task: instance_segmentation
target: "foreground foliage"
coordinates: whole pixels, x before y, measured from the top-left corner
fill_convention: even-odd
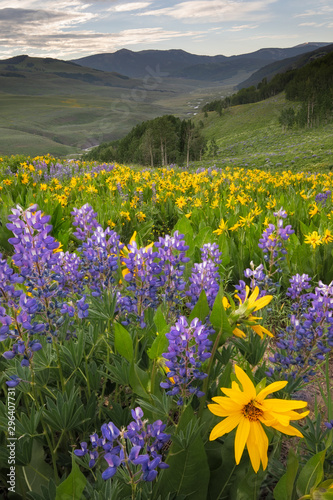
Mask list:
[[[211,168],[191,173],[165,168],[156,171],[119,166],[58,162],[48,157],[13,162],[2,178],[2,256],[0,262],[1,429],[1,482],[6,496],[12,451],[8,444],[15,433],[15,490],[18,498],[45,499],[85,498],[180,499],[332,498],[332,436],[333,418],[330,358],[333,344],[332,297],[331,174],[287,173]],[[8,426],[12,397],[15,401],[15,426]]]

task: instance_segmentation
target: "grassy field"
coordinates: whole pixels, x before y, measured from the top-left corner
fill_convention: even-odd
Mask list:
[[[295,129],[284,131],[278,123],[278,118],[282,109],[292,105],[286,100],[283,93],[279,95],[257,103],[232,107],[224,111],[220,118],[216,112],[210,112],[206,118],[202,112],[194,118],[198,124],[201,119],[205,127],[201,129],[207,140],[215,140],[218,146],[218,152],[214,159],[215,164],[222,164],[226,163],[237,166],[305,170],[303,169],[325,170],[333,165],[332,149],[333,139],[333,125],[329,124],[321,127],[310,129]]]

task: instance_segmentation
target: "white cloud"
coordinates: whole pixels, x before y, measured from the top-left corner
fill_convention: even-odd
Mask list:
[[[151,5],[151,2],[131,2],[129,3],[128,3],[117,5],[108,9],[108,11],[120,12],[124,12],[138,10],[147,7]]]
[[[178,20],[188,21],[211,22],[232,21],[239,20],[258,19],[267,15],[266,13],[268,5],[276,2],[278,0],[253,0],[249,1],[215,0],[191,0],[179,3],[175,6],[152,10],[141,13],[138,15],[162,16],[166,15],[174,18]]]
[[[89,54],[105,52],[112,52],[125,46],[148,43],[153,46],[158,42],[178,38],[196,37],[206,33],[199,31],[192,31],[182,32],[174,30],[166,30],[160,27],[149,28],[131,29],[123,30],[118,33],[107,34],[90,31],[81,31],[38,35],[32,34],[27,34],[19,40],[15,40],[9,38],[6,40],[0,39],[0,46],[5,46],[8,55],[8,48],[14,48],[16,54],[28,52],[32,56],[36,51],[41,57],[70,58],[74,58]]]
[[[307,22],[303,23],[298,24],[298,26],[313,27],[318,27],[316,28],[322,27],[326,25],[326,23]]]
[[[305,12],[298,14],[297,14],[293,17],[307,17],[320,16],[324,15],[327,16],[327,14],[332,14],[333,12],[333,6],[326,5],[319,8],[320,9],[312,10],[306,10]]]
[[[258,25],[250,25],[244,24],[246,25],[240,25],[234,26],[231,28],[226,31],[236,32],[239,31],[243,31],[245,29],[254,29],[258,27]]]

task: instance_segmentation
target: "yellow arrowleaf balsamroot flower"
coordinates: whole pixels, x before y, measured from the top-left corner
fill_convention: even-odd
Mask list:
[[[326,229],[324,235],[322,237],[322,243],[328,244],[328,243],[333,241],[333,235],[329,229]]]
[[[307,234],[309,235],[305,235],[305,240],[303,241],[307,244],[311,244],[313,248],[320,245],[322,242],[321,237],[318,233],[317,231],[312,231],[314,232]]]
[[[246,293],[245,300],[242,302],[241,298],[237,295],[234,296],[239,300],[239,306],[230,314],[229,318],[236,326],[233,330],[234,335],[241,338],[245,338],[246,336],[244,332],[237,327],[242,323],[248,326],[257,334],[262,338],[264,333],[271,337],[273,337],[272,333],[257,322],[263,318],[255,316],[252,313],[261,309],[268,305],[271,301],[273,297],[272,295],[266,295],[258,299],[257,298],[259,294],[259,288],[255,286],[255,288],[249,297],[250,288],[246,285]],[[231,307],[226,297],[223,297],[222,301],[225,308]]]
[[[235,439],[235,462],[239,464],[246,444],[253,470],[257,473],[261,463],[265,471],[268,461],[267,451],[269,442],[263,426],[271,427],[287,435],[303,437],[300,431],[290,424],[290,420],[298,420],[308,415],[309,410],[299,414],[296,410],[307,407],[307,402],[295,400],[273,399],[265,399],[268,395],[285,387],[288,381],[274,382],[258,392],[249,377],[241,368],[236,365],[235,372],[238,382],[232,382],[232,388],[220,388],[226,396],[218,396],[211,399],[217,404],[209,404],[208,408],[215,415],[226,418],[212,429],[209,439],[211,441],[216,439],[231,431],[237,427]]]
[[[224,232],[228,232],[228,223],[224,221],[223,217],[220,221],[220,223],[218,229],[214,230],[213,233],[217,233],[215,234],[220,235],[224,233]]]

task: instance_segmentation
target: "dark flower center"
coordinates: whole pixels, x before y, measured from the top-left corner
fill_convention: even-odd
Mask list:
[[[243,407],[242,411],[243,415],[251,421],[257,421],[263,415],[263,411],[255,406],[254,407],[253,400]]]

